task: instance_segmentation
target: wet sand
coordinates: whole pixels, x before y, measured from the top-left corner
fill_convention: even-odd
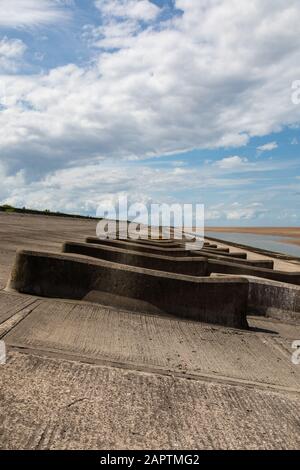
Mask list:
[[[280,241],[288,244],[300,246],[300,238],[281,238]]]
[[[295,245],[300,246],[300,227],[206,227],[206,230],[209,231],[221,233],[241,233],[258,235],[273,236],[281,237],[280,241],[286,243]]]

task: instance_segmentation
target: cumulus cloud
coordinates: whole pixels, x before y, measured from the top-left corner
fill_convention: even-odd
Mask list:
[[[219,207],[215,208],[213,207],[207,210],[205,214],[205,218],[208,223],[219,220],[226,220],[230,222],[238,222],[250,220],[258,220],[264,217],[268,212],[267,208],[266,208],[260,203],[243,204],[235,202],[227,205],[223,204]]]
[[[20,62],[27,48],[23,41],[19,39],[9,39],[5,37],[0,40],[0,70],[10,72],[15,72],[18,68],[20,66]]]
[[[46,209],[95,214],[100,204],[104,204],[108,201],[115,201],[119,195],[126,195],[132,203],[148,201],[161,202],[183,202],[178,199],[178,194],[183,194],[188,186],[189,191],[193,191],[193,197],[199,204],[206,203],[207,193],[228,191],[233,194],[246,186],[252,185],[259,177],[261,171],[262,178],[265,171],[280,170],[280,166],[276,167],[273,163],[267,162],[256,169],[258,173],[254,180],[253,176],[249,177],[246,171],[240,174],[238,179],[231,177],[231,173],[235,173],[236,169],[227,169],[224,176],[224,170],[213,164],[198,168],[187,166],[182,167],[181,162],[174,161],[175,167],[171,164],[160,168],[141,162],[137,165],[133,162],[128,161],[121,164],[107,159],[101,159],[96,163],[84,164],[62,169],[51,171],[45,176],[33,181],[30,180],[23,170],[15,173],[8,173],[8,168],[3,168],[0,177],[9,178],[10,184],[2,187],[0,193],[0,202],[20,206],[27,206],[39,209]],[[218,209],[220,216],[227,217],[227,213]],[[187,202],[192,202],[190,198]]]
[[[261,152],[271,151],[277,149],[278,147],[278,146],[277,142],[273,141],[275,142],[271,142],[258,147],[257,148],[258,151]]]
[[[65,9],[65,7],[72,4],[72,0],[0,0],[0,11],[2,12],[0,16],[0,27],[13,28],[25,28],[51,24],[60,22],[69,18],[70,12]]]
[[[238,203],[234,203],[230,209],[225,210],[225,215],[228,221],[237,221],[255,219],[263,217],[267,211],[262,205],[263,204],[256,203],[249,205],[242,205]]]
[[[247,158],[243,158],[238,156],[233,156],[222,159],[216,162],[216,165],[220,168],[226,170],[231,169],[229,170],[235,169],[239,169],[243,164],[248,162]]]
[[[148,0],[96,0],[95,4],[102,14],[106,16],[122,18],[130,18],[130,19],[147,21],[152,20],[157,16],[160,10],[156,5]]]
[[[137,34],[144,30],[152,24],[161,11],[159,7],[147,0],[96,0],[95,5],[101,13],[102,22],[101,26],[87,25],[84,27],[83,38],[85,38],[90,46],[106,49],[119,49],[131,46]]]
[[[19,77],[15,80],[8,79],[8,99],[12,104],[0,117],[1,124],[0,147],[2,155],[22,159],[45,159],[45,170],[49,163],[48,154],[61,165],[75,159],[90,158],[100,155],[122,158],[131,156],[142,157],[172,153],[195,148],[210,148],[245,145],[251,136],[268,134],[300,119],[300,108],[291,104],[287,85],[298,72],[300,61],[300,36],[298,32],[300,21],[300,10],[293,0],[270,2],[255,1],[251,3],[232,0],[206,2],[206,8],[200,8],[199,2],[178,0],[176,5],[183,10],[183,15],[162,24],[160,29],[147,29],[140,32],[128,48],[100,54],[94,66],[85,68],[74,65],[62,67],[40,76]],[[276,48],[273,42],[282,41]],[[29,157],[24,150],[25,142]]]
[[[96,2],[103,23],[95,26],[94,37],[101,49],[92,52],[93,61],[87,65],[69,64],[35,75],[10,76],[2,70],[1,81],[6,87],[5,107],[0,113],[0,154],[9,175],[24,171],[27,187],[17,197],[37,198],[48,195],[54,205],[58,200],[54,175],[69,176],[70,180],[61,191],[61,201],[70,201],[70,196],[62,197],[83,182],[71,173],[88,165],[103,183],[102,158],[121,161],[124,172],[131,171],[123,163],[155,156],[169,155],[196,149],[211,149],[246,145],[251,137],[268,135],[300,121],[300,107],[292,105],[290,97],[290,84],[300,73],[300,10],[298,0],[207,0],[203,2],[192,0],[176,0],[175,5],[182,13],[166,20],[160,18],[158,7],[148,1],[103,1]],[[62,21],[66,16],[66,2],[50,0],[0,0],[0,7],[7,13],[0,18],[0,26],[31,26]],[[247,166],[245,160],[236,155],[220,161],[215,167],[223,172]],[[177,167],[175,174],[164,174],[164,181],[177,182],[176,178],[185,178],[185,184],[190,175]],[[85,186],[85,200],[95,198],[96,190],[90,176],[84,175],[90,186]],[[213,184],[214,176],[206,175],[206,184]],[[136,180],[145,183],[145,178],[137,173]],[[235,182],[224,178],[224,186]],[[96,191],[107,191],[99,184]],[[120,181],[119,190],[128,183]]]

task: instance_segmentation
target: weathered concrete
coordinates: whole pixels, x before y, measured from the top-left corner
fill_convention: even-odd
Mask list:
[[[0,324],[5,322],[13,316],[30,306],[34,301],[35,299],[25,296],[13,295],[9,295],[9,296],[5,293],[0,291]]]
[[[100,239],[93,237],[86,237],[86,243],[103,245],[115,247],[119,247],[124,249],[156,254],[160,256],[172,256],[176,257],[181,256],[185,257],[188,256],[207,256],[211,254],[216,256],[219,254],[222,256],[230,258],[235,257],[238,259],[247,259],[247,254],[238,252],[230,253],[220,250],[211,249],[204,247],[201,251],[197,248],[194,250],[187,250],[184,248],[169,248],[147,244],[143,244],[141,240],[139,243],[128,239],[124,240]]]
[[[175,241],[165,240],[155,240],[147,238],[138,239],[136,240],[132,240],[129,238],[124,238],[124,234],[122,239],[118,237],[117,239],[119,239],[122,241],[131,241],[138,244],[154,246],[161,248],[183,248],[184,242],[180,240]],[[206,246],[210,246],[210,244],[206,242]]]
[[[140,252],[126,249],[113,247],[105,245],[81,243],[70,242],[66,242],[63,246],[62,252],[69,253],[79,254],[109,261],[146,268],[197,276],[206,276],[210,274],[207,268],[207,258],[228,261],[228,258],[220,255],[216,255],[209,253],[205,253],[205,258],[200,256],[194,257],[171,257],[149,253]],[[273,262],[268,260],[259,260],[253,261],[245,260],[233,259],[229,261],[254,266],[273,269]]]
[[[299,442],[300,397],[283,392],[201,380],[188,380],[182,377],[112,367],[92,365],[46,357],[32,353],[26,355],[11,350],[7,366],[0,371],[1,402],[0,416],[1,424],[0,449],[70,450],[147,449],[197,450],[222,449],[299,449]]]
[[[198,257],[193,258],[189,257],[185,258],[183,257],[177,258],[165,256],[160,256],[150,253],[144,253],[113,247],[101,245],[95,245],[83,243],[67,242],[63,245],[63,252],[83,255],[122,264],[144,268],[194,276],[206,276],[207,268],[207,259]]]
[[[262,260],[258,259],[254,260],[242,259],[231,257],[229,258],[221,255],[217,255],[212,253],[204,253],[202,250],[202,256],[204,256],[208,258],[209,259],[214,260],[223,261],[227,263],[235,263],[235,264],[252,266],[269,269],[273,269],[274,267],[274,262],[271,260]]]
[[[158,246],[153,246],[148,244],[144,244],[141,242],[137,243],[130,240],[124,240],[99,239],[95,237],[86,237],[86,243],[103,245],[108,246],[117,247],[130,250],[139,251],[139,252],[156,254],[160,256],[180,256],[185,257],[190,255],[189,251],[183,248],[166,248]],[[197,254],[194,255],[197,256]]]
[[[138,310],[140,301],[145,302],[166,313],[185,318],[191,318],[195,320],[239,328],[247,328],[246,313],[248,293],[248,281],[228,278],[219,280],[180,275],[122,265],[105,261],[77,258],[73,256],[21,251],[17,253],[8,288],[24,293],[48,297],[57,297],[75,299],[82,299],[91,291],[98,291],[136,300]]]
[[[298,285],[300,284],[300,273],[291,272],[283,272],[274,270],[270,270],[252,266],[248,266],[234,263],[214,260],[208,260],[208,274],[215,273],[230,274],[245,275],[254,276],[277,281]]]
[[[257,277],[247,276],[249,284],[248,311],[252,311],[254,313],[276,318],[283,320],[294,320],[300,323],[300,286],[295,286],[288,284],[271,280],[262,279]]]
[[[241,276],[249,281],[248,302],[247,312],[251,315],[259,315],[272,318],[275,318],[282,321],[291,321],[300,325],[300,286],[293,285],[277,281],[251,276],[243,275]],[[226,278],[226,274],[212,273],[210,277],[222,278]]]
[[[220,378],[229,377],[234,381],[254,382],[264,388],[274,387],[287,388],[295,390],[300,386],[300,368],[295,370],[290,358],[279,349],[274,341],[277,336],[276,325],[270,323],[262,329],[260,334],[215,326],[189,320],[183,321],[173,317],[137,313],[133,315],[129,312],[87,303],[43,299],[30,315],[5,336],[5,342],[9,346],[54,353],[59,352],[67,358],[78,358],[95,363],[117,364],[150,371],[168,371],[174,374],[198,377],[204,376],[211,377],[218,375]],[[292,338],[296,339],[300,333],[300,328],[295,326]],[[277,368],[279,360],[282,366]]]
[[[203,246],[203,249],[213,253],[218,253],[226,255],[226,254],[230,254],[230,250],[229,248],[217,247],[207,246],[209,247]]]
[[[196,252],[196,254],[208,255],[212,254],[213,255],[219,255],[229,260],[232,258],[244,260],[247,260],[247,255],[246,253],[234,252],[224,252],[220,250],[213,250],[205,248],[201,249],[203,250],[199,250],[193,251],[194,255]]]
[[[8,363],[0,369],[1,404],[0,409],[0,449],[142,449],[300,449],[299,427],[299,367],[291,363],[292,342],[300,338],[300,329],[297,313],[292,317],[286,316],[284,311],[269,309],[265,313],[281,319],[248,316],[250,331],[234,329],[191,321],[160,314],[155,315],[143,314],[129,307],[127,312],[90,303],[31,297],[23,294],[0,292],[0,336],[8,345]],[[20,247],[57,252],[61,250],[61,244],[69,239],[80,242],[96,231],[95,221],[8,214],[0,214],[0,287],[6,283],[16,248]],[[275,260],[276,270],[299,271],[297,263]],[[260,258],[269,258],[247,251],[248,260],[255,261]],[[118,295],[112,294],[113,302],[117,303]],[[285,288],[294,290],[295,286],[285,284]],[[262,291],[261,298],[268,296],[268,291]],[[259,279],[265,284],[277,282]],[[287,298],[282,305],[289,305]]]

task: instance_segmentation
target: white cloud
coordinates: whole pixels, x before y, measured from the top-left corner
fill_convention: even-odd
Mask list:
[[[9,194],[13,194],[19,188],[21,188],[25,186],[25,181],[24,172],[21,170],[19,171],[15,174],[10,175],[5,165],[0,161],[0,180],[1,182],[5,181],[5,184],[1,184],[0,187],[0,201],[6,199]]]
[[[221,188],[225,187],[233,189],[244,184],[246,180],[242,178],[237,181],[230,179],[224,180],[218,171],[210,169],[206,172],[202,169],[186,168],[169,166],[159,169],[140,164],[136,166],[129,162],[120,165],[116,162],[111,162],[107,160],[101,160],[97,163],[77,165],[71,168],[58,170],[50,172],[44,177],[31,181],[22,170],[9,176],[7,168],[0,168],[0,177],[7,179],[11,183],[2,187],[0,193],[0,202],[7,203],[21,207],[25,205],[39,209],[66,210],[74,212],[78,211],[95,213],[100,202],[119,194],[127,194],[132,202],[148,200],[155,197],[158,202],[166,202],[170,197],[172,201],[177,191],[184,191],[188,180],[190,189]],[[152,186],[155,180],[155,187]]]
[[[161,11],[159,7],[147,0],[96,0],[95,4],[101,13],[102,19],[102,25],[98,27],[91,25],[85,25],[83,36],[88,42],[90,46],[106,49],[119,49],[132,46],[134,40],[137,34],[142,32],[145,27],[155,19]]]
[[[300,71],[300,36],[294,26],[294,18],[287,30],[285,18],[292,13],[300,21],[300,10],[293,0],[274,3],[254,1],[256,8],[249,7],[249,2],[233,1],[207,1],[205,9],[199,8],[198,2],[181,1],[176,2],[184,11],[184,15],[162,25],[160,30],[147,29],[139,32],[125,49],[99,54],[94,66],[82,67],[71,65],[52,70],[44,75],[20,77],[13,80],[7,76],[8,100],[13,104],[0,117],[0,149],[3,157],[28,160],[26,167],[32,164],[34,159],[44,159],[46,171],[52,157],[51,165],[66,165],[75,159],[90,158],[100,155],[119,158],[169,154],[195,148],[213,148],[245,145],[251,136],[268,134],[300,119],[300,108],[291,104],[286,86]],[[265,8],[262,4],[269,3],[272,27],[269,36],[265,30]],[[273,43],[278,37],[289,41],[289,47],[280,46],[275,57]],[[131,36],[131,32],[122,31],[124,44]]]
[[[70,12],[66,9],[64,7],[72,4],[72,1],[68,0],[0,0],[0,27],[13,28],[21,28],[32,27],[51,24],[60,22],[69,18]]]
[[[266,214],[267,210],[263,205],[259,203],[253,203],[249,205],[243,205],[239,203],[234,203],[232,206],[225,210],[225,215],[228,221],[235,221],[255,219],[260,218]]]
[[[9,59],[14,59],[14,58],[22,56],[26,49],[26,46],[21,39],[9,39],[5,36],[0,42],[0,55]]]
[[[151,2],[147,0],[96,0],[95,3],[96,7],[100,10],[103,15],[111,17],[128,18],[136,20],[140,20],[147,21],[153,20],[157,16],[161,9],[159,8]]]
[[[238,222],[250,220],[258,220],[265,216],[269,212],[268,208],[263,206],[263,204],[255,202],[246,204],[248,203],[243,204],[237,202],[230,204],[223,204],[219,207],[212,206],[205,211],[205,218],[209,225],[210,221],[220,220],[234,222]]]
[[[27,48],[23,41],[19,39],[9,39],[6,37],[0,40],[0,70],[10,72],[14,72],[18,69],[21,60]]]
[[[127,162],[154,156],[169,155],[200,148],[236,147],[247,144],[251,137],[268,135],[300,121],[300,107],[292,104],[290,98],[290,84],[300,73],[300,10],[298,0],[207,0],[203,2],[192,0],[176,0],[176,6],[182,9],[183,14],[158,24],[159,9],[149,2],[111,1],[98,3],[105,22],[92,33],[99,46],[108,50],[93,50],[93,62],[86,65],[69,64],[37,75],[10,76],[1,71],[0,79],[6,90],[6,108],[0,112],[0,154],[8,175],[18,175],[21,170],[27,185],[4,196],[33,204],[72,207],[90,204],[105,192],[131,190],[134,184],[141,193],[153,191],[153,181],[165,188],[196,188],[200,177],[204,187],[231,187],[244,182],[212,174],[216,170],[221,174],[237,168],[244,171],[255,167],[240,156],[234,156],[221,160],[201,176],[192,170],[181,172],[178,165],[174,172],[134,172]],[[0,18],[0,26],[26,27],[55,23],[66,18],[67,2],[44,0],[0,0],[0,8],[7,13]],[[98,161],[102,157],[118,160],[122,177],[117,170],[103,171]],[[59,178],[67,183],[56,192]]]
[[[248,162],[247,158],[243,158],[238,156],[230,156],[232,157],[228,157],[216,162],[216,165],[220,168],[226,170],[232,170],[240,168],[244,164]]]
[[[258,147],[257,148],[258,151],[261,152],[271,151],[277,149],[278,147],[278,146],[277,142],[273,141],[275,142],[271,142]]]

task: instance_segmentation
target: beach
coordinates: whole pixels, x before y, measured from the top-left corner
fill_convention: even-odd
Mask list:
[[[279,241],[289,244],[300,246],[300,227],[206,227],[206,231],[214,232],[219,233],[229,233],[250,234],[262,236],[272,236],[279,237]]]

